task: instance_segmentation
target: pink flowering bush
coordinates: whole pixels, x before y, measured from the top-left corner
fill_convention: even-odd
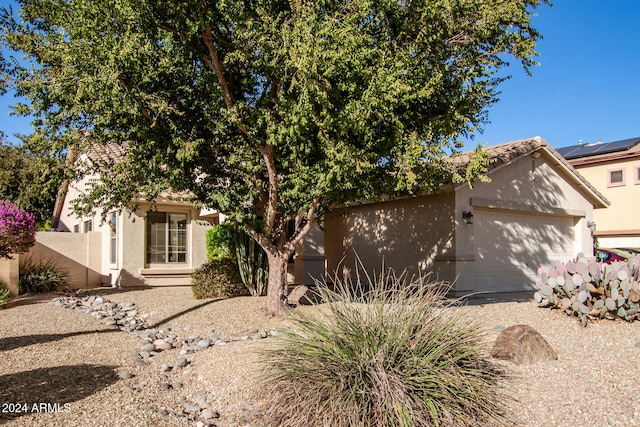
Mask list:
[[[11,255],[26,252],[35,244],[36,225],[34,216],[17,207],[13,203],[5,201],[0,201],[0,258],[7,258],[12,259]]]

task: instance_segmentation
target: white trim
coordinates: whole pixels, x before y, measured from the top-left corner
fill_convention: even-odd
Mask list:
[[[611,169],[607,170],[607,188],[627,186],[626,185],[626,168],[614,168],[616,169]],[[618,172],[622,173],[621,174],[621,179],[618,183],[618,181],[614,182],[612,180],[612,174]]]

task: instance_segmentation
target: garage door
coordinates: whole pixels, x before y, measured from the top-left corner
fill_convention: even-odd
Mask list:
[[[505,292],[529,290],[534,288],[538,267],[548,265],[558,260],[564,261],[575,257],[574,230],[575,219],[573,217],[529,214],[512,211],[503,211],[476,209],[474,221],[474,238],[477,251],[474,266],[476,277],[475,291]]]

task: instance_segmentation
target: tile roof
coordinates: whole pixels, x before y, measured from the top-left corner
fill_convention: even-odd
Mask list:
[[[543,146],[548,147],[547,141],[538,136],[535,137],[517,140],[488,147],[484,147],[484,151],[487,152],[491,160],[488,168],[488,172],[504,164],[506,164],[524,155],[529,154]],[[469,151],[450,157],[450,160],[463,172],[473,155],[473,152]]]
[[[94,144],[86,148],[81,149],[83,153],[89,161],[93,161],[99,165],[117,163],[121,161],[125,158],[128,144],[121,144],[111,143],[106,145]]]
[[[119,144],[111,143],[104,145],[98,144],[94,144],[85,149],[83,161],[88,163],[98,169],[98,174],[111,172],[110,166],[124,161],[129,144],[126,142]],[[192,200],[194,196],[192,192],[186,190],[180,191],[174,191],[171,189],[165,189],[157,194],[153,201],[160,202],[177,202],[193,204]],[[146,198],[144,194],[139,193],[134,196],[132,200],[138,202],[153,202]]]

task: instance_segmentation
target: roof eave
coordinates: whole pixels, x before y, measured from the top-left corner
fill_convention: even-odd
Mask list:
[[[544,146],[535,151],[543,151],[548,158],[552,160],[554,165],[562,169],[568,176],[572,178],[574,185],[586,195],[594,205],[594,208],[605,208],[609,206],[610,202],[594,187],[563,157],[555,150],[548,146]]]

